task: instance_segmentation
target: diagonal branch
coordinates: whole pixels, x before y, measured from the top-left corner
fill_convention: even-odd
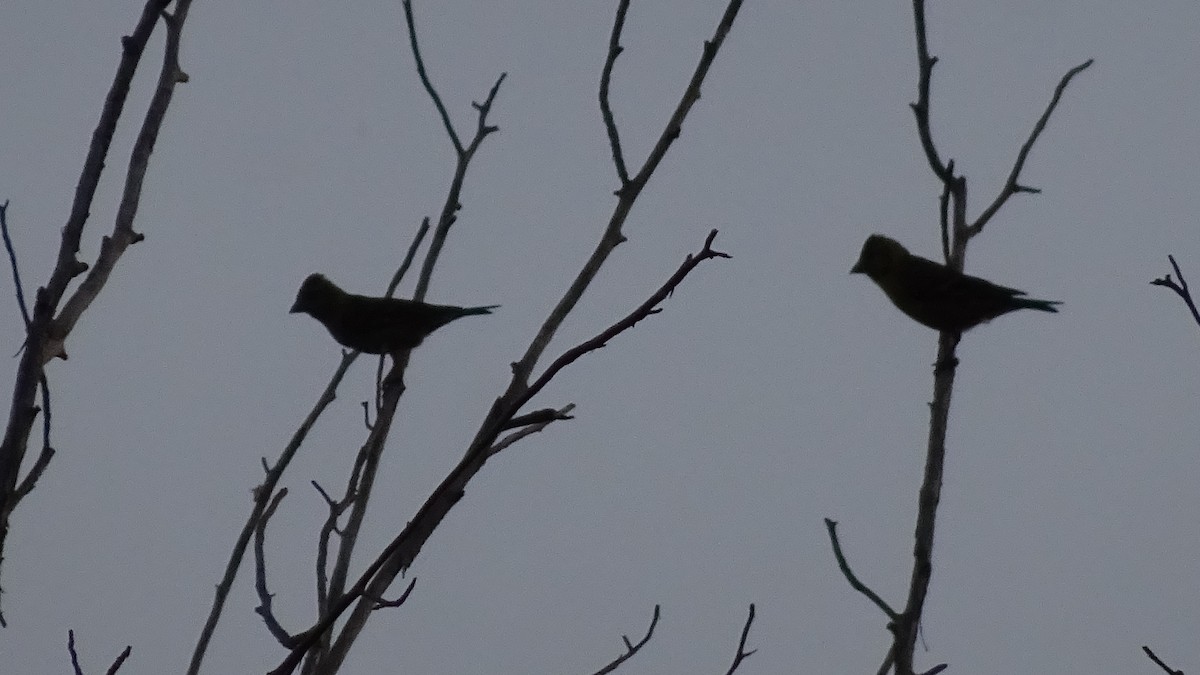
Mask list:
[[[328,652],[321,666],[335,668],[345,657],[350,645],[373,608],[370,598],[381,597],[398,574],[409,567],[436,528],[465,493],[465,487],[495,453],[490,450],[504,426],[531,397],[526,390],[508,393],[497,400],[479,432],[461,461],[433,492],[406,526],[380,553],[346,592],[331,600],[329,608],[312,628],[297,636],[298,643],[272,674],[281,675],[292,673],[309,649],[319,642],[346,610],[357,602],[357,607],[347,620],[340,636]],[[584,354],[600,347],[617,335],[631,328],[642,319],[658,311],[657,306],[704,260],[729,256],[710,248],[716,234],[715,230],[707,236],[704,248],[697,255],[689,255],[681,266],[652,297],[623,319],[593,338],[566,351],[539,380],[538,391],[557,373]]]
[[[114,230],[114,238],[124,234],[123,225],[131,226],[140,194],[140,178],[135,172],[144,170],[154,141],[146,142],[147,137],[156,137],[174,88],[183,78],[178,68],[179,39],[191,0],[177,0],[174,14],[164,13],[171,0],[147,0],[133,33],[122,38],[122,54],[86,155],[67,222],[63,228],[55,266],[46,285],[37,291],[27,327],[26,344],[17,371],[7,425],[0,446],[0,557],[2,561],[10,516],[17,503],[19,474],[28,446],[28,438],[38,410],[34,403],[40,384],[46,414],[49,398],[43,366],[56,355],[65,358],[64,342],[87,303],[76,299],[98,294],[108,271],[89,276],[59,313],[59,307],[71,281],[90,268],[78,258],[83,229],[91,209],[118,120],[122,114],[132,80],[151,34],[161,17],[168,33],[159,81],[134,148],[124,194]],[[124,247],[105,238],[94,266],[111,270]],[[49,414],[43,420],[45,444],[37,463],[43,470],[52,452],[49,443]],[[37,482],[33,473],[20,486],[25,493]],[[0,626],[5,624],[0,613]]]
[[[1169,274],[1163,276],[1150,282],[1151,284],[1169,288],[1182,298],[1192,314],[1195,321],[1200,325],[1200,313],[1191,294],[1187,283],[1173,255],[1169,255],[1168,258],[1173,268],[1178,279],[1178,283],[1173,280]]]
[[[644,636],[636,643],[632,643],[628,636],[622,634],[622,640],[626,648],[625,652],[594,673],[594,675],[607,675],[615,670],[621,665],[639,652],[649,641],[652,637],[661,615],[661,606],[656,604],[653,611],[652,620]]]
[[[898,618],[898,614],[876,593],[859,580],[850,568],[842,550],[836,529],[837,522],[828,518],[824,518],[834,554],[840,570],[852,587],[866,597],[888,616],[889,620],[894,621]]]
[[[674,141],[681,133],[682,124],[693,105],[700,97],[700,89],[712,63],[724,42],[742,4],[742,0],[730,0],[712,38],[705,42],[700,60],[676,108],[659,139],[636,175],[618,191],[618,201],[600,240],[581,270],[543,324],[520,360],[513,364],[514,379],[510,391],[525,386],[538,362],[566,317],[579,301],[613,250],[626,239],[621,229],[638,196]]]
[[[444,104],[429,78],[419,47],[413,14],[411,0],[404,0],[402,4],[411,50],[414,56],[416,68],[420,79],[423,85],[435,106],[442,121],[444,128],[450,139],[455,150],[460,156],[465,152]]]
[[[995,199],[983,212],[969,228],[969,237],[978,234],[1011,196],[1019,192],[1030,193],[1040,193],[1039,189],[1019,184],[1020,173],[1034,145],[1044,130],[1051,116],[1055,110],[1066,88],[1075,76],[1092,65],[1094,59],[1089,59],[1081,64],[1070,69],[1060,80],[1054,91],[1052,98],[1019,151],[1015,162],[1003,187]]]

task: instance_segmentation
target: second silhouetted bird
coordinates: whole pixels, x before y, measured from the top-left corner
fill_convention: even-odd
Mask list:
[[[312,274],[302,283],[290,313],[307,313],[325,326],[336,341],[348,348],[372,354],[388,354],[415,348],[432,332],[452,321],[465,316],[488,314],[500,305],[465,307],[436,305],[404,299],[362,296],[346,292],[320,274]]]
[[[1056,306],[1061,302],[1026,298],[1024,292],[956,271],[936,262],[911,254],[898,242],[882,235],[874,234],[865,241],[858,261],[850,273],[864,273],[881,288],[897,308],[919,323],[937,330],[960,334],[975,326],[1012,311],[1023,309],[1057,312]]]

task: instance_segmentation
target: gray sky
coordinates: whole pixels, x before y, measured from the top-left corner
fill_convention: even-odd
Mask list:
[[[680,138],[633,211],[621,245],[550,349],[556,354],[640,304],[716,226],[718,247],[735,257],[702,265],[656,316],[569,369],[534,405],[578,404],[577,417],[506,451],[486,467],[416,561],[417,590],[403,609],[374,616],[345,673],[589,673],[621,652],[620,635],[644,632],[655,602],[664,605],[656,639],[620,672],[724,672],[751,601],[759,608],[743,673],[874,673],[889,643],[884,618],[837,573],[821,518],[835,518],[855,571],[897,606],[907,586],[936,335],[902,316],[868,280],[846,274],[866,234],[884,231],[929,258],[937,255],[937,185],[920,151],[908,106],[917,93],[910,3],[747,2]],[[123,673],[182,672],[266,456],[275,457],[336,366],[340,351],[314,320],[285,313],[301,279],[318,270],[355,292],[381,292],[422,216],[437,214],[452,168],[452,151],[411,64],[398,3],[348,8],[333,2],[197,2],[182,48],[186,72],[152,162],[137,227],[143,233],[66,346],[72,359],[50,365],[58,457],[15,517],[4,569],[6,629],[0,632],[0,659],[15,673],[64,672],[66,630],[74,627],[86,669],[99,673],[126,643],[135,648]],[[1061,314],[1017,313],[967,335],[961,346],[933,578],[918,666],[949,662],[953,672],[1157,672],[1138,647],[1147,642],[1178,669],[1200,665],[1197,625],[1200,341],[1181,301],[1147,282],[1167,272],[1171,252],[1198,285],[1200,7],[1190,2],[1028,2],[931,3],[935,138],[970,180],[973,216],[992,198],[1061,74],[1091,56],[1097,63],[1075,80],[1022,175],[1044,194],[1015,197],[970,248],[967,271],[1065,303]],[[617,185],[595,99],[615,2],[537,3],[420,2],[416,8],[427,64],[460,128],[501,70],[509,73],[491,116],[502,132],[487,139],[468,177],[462,212],[428,298],[439,303],[504,305],[495,315],[451,325],[416,352],[361,550],[377,552],[456,461],[521,351],[599,237]],[[0,183],[29,289],[46,281],[86,146],[139,1],[68,4],[10,0],[0,11]],[[341,484],[363,435],[359,402],[368,396],[373,365],[361,359],[285,479],[292,491],[270,529],[269,564],[280,620],[296,631],[313,621],[312,557],[324,506],[307,481]],[[612,96],[630,163],[639,163],[661,130],[724,6],[722,1],[638,0],[630,13]],[[206,673],[264,672],[283,656],[252,610],[258,601],[243,574],[209,654]],[[110,223],[137,117],[126,117],[84,240],[87,260]],[[15,352],[22,333],[7,271],[0,278],[0,346]],[[159,57],[159,33],[132,98],[143,108]],[[0,358],[0,380],[10,383],[18,361]]]

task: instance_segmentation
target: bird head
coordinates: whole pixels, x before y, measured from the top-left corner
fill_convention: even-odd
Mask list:
[[[854,273],[863,273],[875,280],[885,276],[894,268],[896,263],[903,260],[908,255],[908,251],[898,242],[880,234],[872,234],[864,243],[858,260],[849,272]]]
[[[297,294],[296,299],[288,313],[311,313],[313,309],[320,307],[325,299],[341,291],[338,287],[321,274],[311,274],[303,282]]]

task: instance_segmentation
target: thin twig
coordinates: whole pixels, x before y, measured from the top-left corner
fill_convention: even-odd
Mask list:
[[[1072,68],[1063,75],[1055,89],[1052,98],[1021,147],[1004,185],[997,197],[983,212],[969,228],[968,236],[977,235],[1011,196],[1019,192],[1030,193],[1040,193],[1039,189],[1019,184],[1020,173],[1034,145],[1044,130],[1051,116],[1055,110],[1066,88],[1075,76],[1092,65],[1093,59],[1088,60]]]
[[[419,49],[411,0],[404,0],[402,4],[405,15],[405,20],[411,48],[419,77],[426,91],[432,100],[441,118],[445,130],[458,154],[462,155],[464,150],[445,106],[429,78]]]
[[[745,648],[751,626],[755,617],[755,606],[752,602],[750,605],[747,619],[742,630],[734,660],[727,672],[726,675],[732,675],[738,668],[745,659],[754,654],[757,650],[746,651]]]
[[[602,71],[599,92],[599,103],[617,174],[623,188],[629,183],[630,179],[623,155],[619,134],[611,106],[609,95],[612,72],[616,59],[625,49],[619,44],[630,0],[620,0],[610,37],[608,53]]]
[[[358,352],[352,352],[344,355],[318,399],[289,441],[272,467],[267,467],[264,459],[264,466],[267,474],[262,483],[253,490],[254,502],[251,512],[241,530],[231,552],[221,579],[217,584],[213,603],[196,645],[187,671],[188,675],[196,675],[199,671],[208,645],[212,638],[253,533],[279,481],[319,417],[336,398],[336,391],[349,367],[358,356]]]
[[[127,645],[114,661],[106,672],[106,675],[115,675],[131,654],[132,649],[131,645]]]
[[[1200,313],[1191,295],[1187,282],[1182,273],[1173,255],[1169,255],[1168,258],[1175,272],[1176,277],[1179,279],[1178,283],[1173,280],[1169,274],[1163,276],[1150,282],[1151,285],[1156,285],[1169,288],[1182,298],[1190,311],[1197,324],[1200,325]]]
[[[632,643],[627,635],[622,635],[622,640],[625,647],[626,651],[594,673],[594,675],[606,675],[616,670],[618,667],[638,653],[649,641],[652,637],[661,615],[661,606],[656,604],[653,611],[652,620],[644,636],[636,643]]]
[[[1148,646],[1143,645],[1142,648],[1148,657],[1161,668],[1170,675],[1185,675],[1183,670],[1175,670],[1170,667],[1156,655],[1154,651]]]
[[[278,507],[283,498],[287,495],[287,488],[282,488],[274,497],[269,505],[260,518],[255,530],[254,552],[255,556],[255,587],[260,603],[254,611],[262,617],[270,633],[285,647],[290,647],[295,640],[281,625],[273,613],[273,596],[268,589],[266,575],[265,550],[265,538],[266,526]]]
[[[7,209],[10,201],[6,199],[0,207],[0,234],[2,234],[4,244],[9,257],[17,302],[28,334],[32,319],[26,302],[14,244],[11,239],[7,219]]]
[[[414,590],[417,579],[415,576],[405,590],[396,600],[385,600],[379,597],[368,597],[375,602],[374,609],[394,608],[402,606]]]
[[[655,145],[635,177],[619,191],[617,203],[600,240],[581,270],[540,328],[524,354],[513,366],[514,387],[519,388],[528,382],[538,362],[566,317],[579,301],[613,250],[625,240],[622,227],[637,197],[680,133],[682,124],[695,102],[699,100],[701,87],[716,56],[728,35],[743,0],[730,0],[712,38],[705,42],[700,60],[676,108]]]
[[[561,409],[547,408],[541,409],[520,415],[514,417],[502,426],[502,430],[511,429],[533,424],[563,420],[575,419],[566,413],[574,409],[574,404],[571,404]]]
[[[493,455],[500,452],[526,437],[542,431],[554,421],[573,419],[569,414],[574,408],[576,404],[569,404],[563,408],[553,412],[554,414],[536,422],[524,422],[521,429],[498,441],[490,449],[489,454]]]
[[[870,600],[893,621],[898,618],[898,614],[876,593],[859,580],[850,568],[842,550],[836,529],[837,522],[828,518],[824,518],[833,551],[839,567],[845,577],[852,587]]]
[[[73,629],[69,629],[68,634],[68,650],[75,675],[83,675],[81,667],[79,663],[78,656],[75,645],[75,638]]]
[[[913,0],[913,6],[919,70],[918,93],[918,102],[910,104],[916,118],[920,142],[933,172],[945,183],[949,183],[953,178],[953,174],[949,166],[943,162],[936,148],[932,135],[930,119],[930,89],[933,69],[938,59],[929,54],[926,28],[924,0]]]

